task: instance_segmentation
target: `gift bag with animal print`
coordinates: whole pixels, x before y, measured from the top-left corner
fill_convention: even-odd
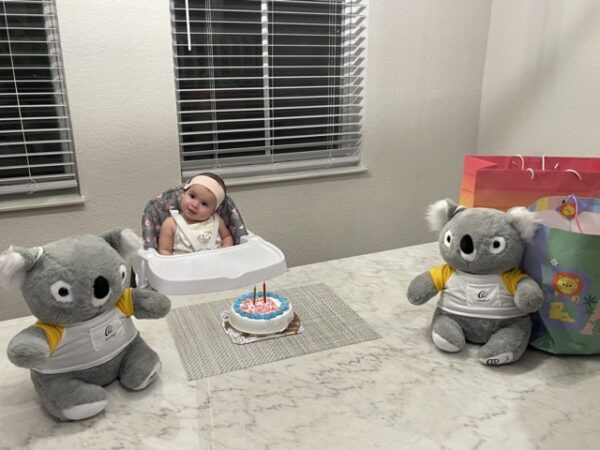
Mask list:
[[[546,197],[538,200],[528,209],[535,211],[540,221],[540,226],[533,240],[527,247],[523,260],[523,269],[539,283],[544,292],[545,300],[541,309],[533,315],[534,325],[530,343],[533,347],[555,354],[600,354],[600,199],[570,196],[566,197]]]

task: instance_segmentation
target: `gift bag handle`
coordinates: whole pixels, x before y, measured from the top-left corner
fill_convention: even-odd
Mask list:
[[[525,167],[525,159],[523,155],[519,154],[516,154],[513,156],[519,158],[521,165],[521,170],[526,171],[530,173],[530,179],[534,181],[535,173],[534,169]],[[583,177],[577,170],[568,168],[563,171],[571,173],[577,177],[581,181],[583,181]],[[544,172],[546,171],[546,156],[542,154],[541,159],[541,171]],[[556,163],[553,168],[553,170],[557,170],[560,163]],[[515,163],[511,161],[513,165]]]
[[[579,202],[577,198],[574,194],[570,194],[563,200],[563,204],[565,204],[570,198],[571,200],[572,198],[575,209],[573,217],[573,219],[580,233],[584,233],[584,232],[578,219],[579,211]]]

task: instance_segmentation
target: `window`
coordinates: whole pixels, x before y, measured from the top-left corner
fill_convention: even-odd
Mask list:
[[[15,199],[52,193],[79,193],[64,81],[57,23],[53,1],[33,0],[11,1],[0,1],[0,200]]]
[[[181,163],[184,178],[203,170],[211,170],[227,177],[257,175],[358,165],[360,159],[365,19],[363,1],[332,0],[295,1],[289,0],[171,0]]]

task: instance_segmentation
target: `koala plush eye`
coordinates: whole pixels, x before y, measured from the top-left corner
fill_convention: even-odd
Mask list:
[[[450,247],[452,240],[452,235],[451,231],[447,231],[444,236],[443,240],[446,247]]]
[[[120,265],[119,270],[121,277],[122,281],[122,285],[125,281],[127,272],[127,269],[125,265]]]
[[[502,252],[506,247],[506,242],[505,238],[500,236],[497,236],[492,239],[492,242],[490,246],[490,252],[494,254],[498,254]]]
[[[50,288],[51,293],[55,300],[61,303],[68,303],[73,301],[71,293],[71,286],[67,283],[61,280],[59,280],[53,284]]]

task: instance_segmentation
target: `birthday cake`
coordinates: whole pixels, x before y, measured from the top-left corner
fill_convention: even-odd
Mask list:
[[[267,291],[265,296],[262,292],[244,294],[233,301],[229,317],[229,323],[237,330],[245,333],[259,335],[277,333],[285,330],[288,326],[294,317],[294,312],[292,306],[287,297],[282,295]]]

